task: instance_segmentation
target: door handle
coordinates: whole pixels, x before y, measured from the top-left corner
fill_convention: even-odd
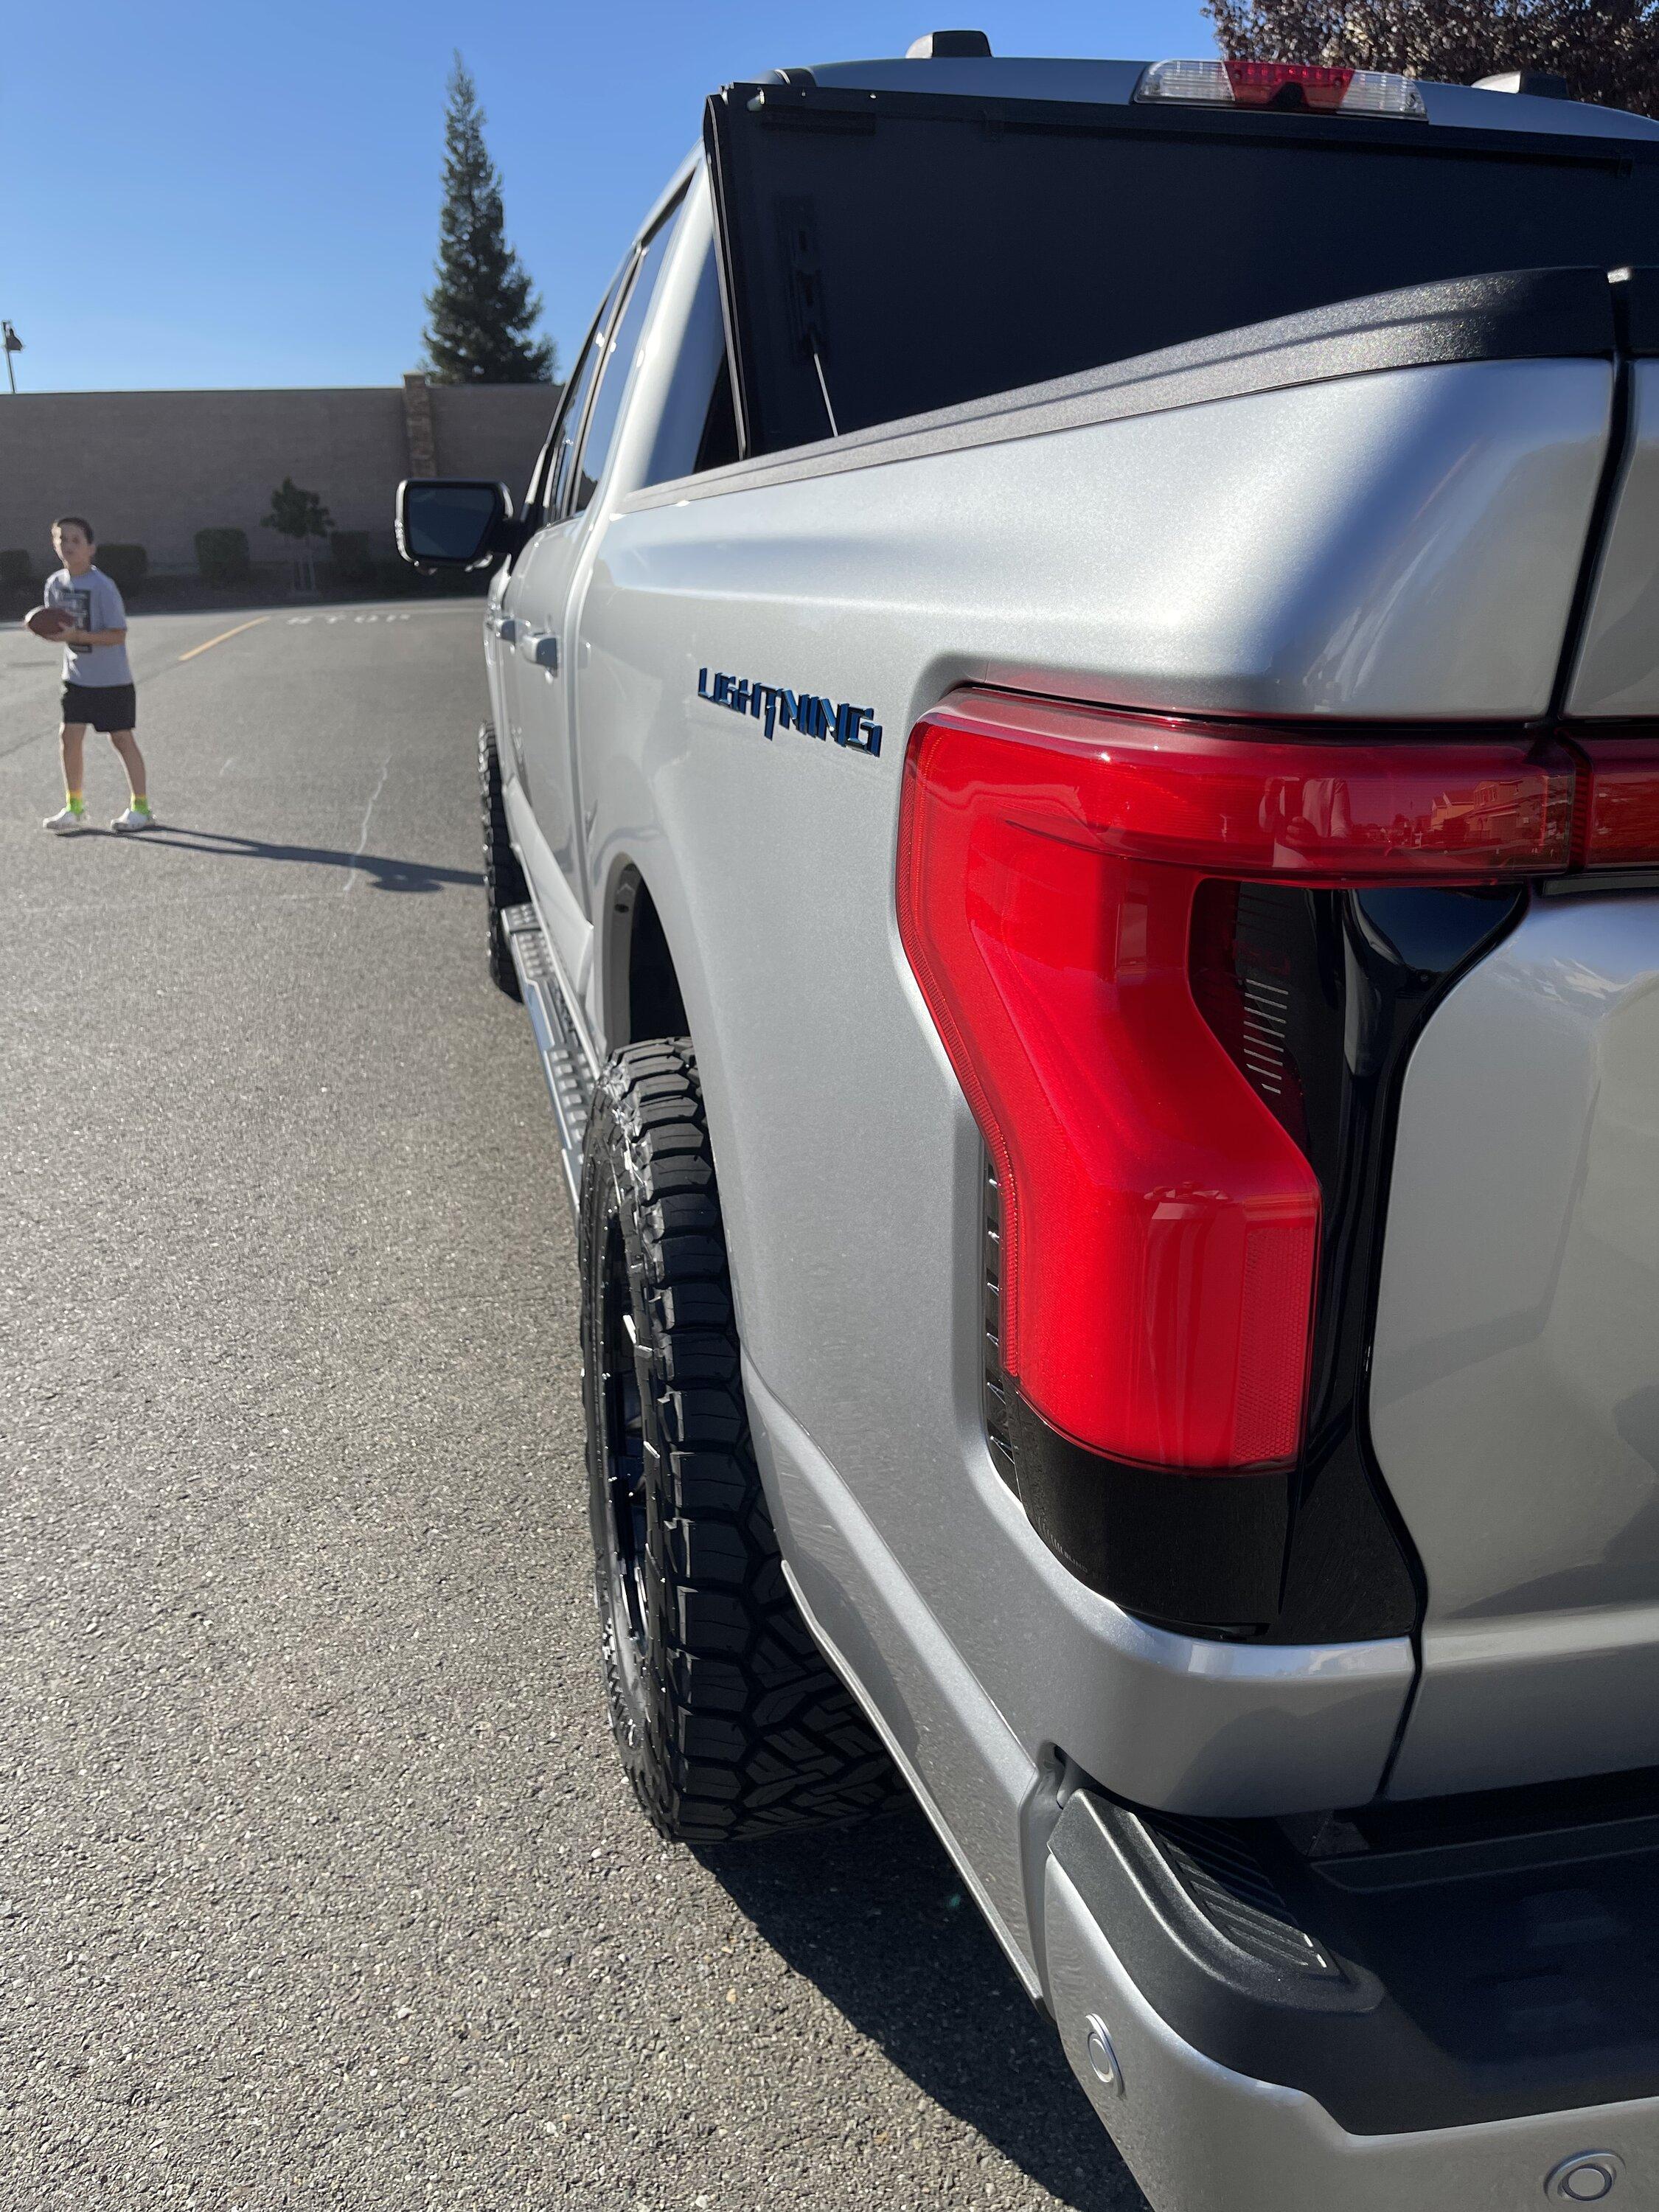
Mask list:
[[[559,640],[556,635],[534,631],[526,626],[521,626],[518,633],[519,650],[534,665],[551,672],[556,672],[560,664]]]
[[[492,610],[487,618],[486,626],[489,635],[505,645],[513,645],[518,632],[518,625],[514,619]]]

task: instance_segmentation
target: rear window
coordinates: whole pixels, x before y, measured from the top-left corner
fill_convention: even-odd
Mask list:
[[[768,452],[1113,362],[1246,324],[1432,280],[1524,268],[1659,263],[1659,157],[1643,141],[1543,139],[1425,125],[1159,111],[766,88],[738,85],[709,103],[708,127],[750,452]]]

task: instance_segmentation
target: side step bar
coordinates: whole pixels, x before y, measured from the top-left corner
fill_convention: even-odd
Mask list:
[[[568,1006],[557,968],[533,907],[528,903],[502,910],[501,923],[532,1029],[557,1127],[565,1176],[574,1210],[579,1203],[586,1124],[596,1075]]]

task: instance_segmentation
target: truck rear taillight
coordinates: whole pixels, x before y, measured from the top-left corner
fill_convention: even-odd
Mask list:
[[[1581,757],[1575,817],[1574,860],[1577,866],[1595,870],[1659,865],[1659,741],[1650,732],[1592,736],[1571,732],[1573,748]]]
[[[1471,885],[1561,871],[1572,857],[1574,771],[1564,748],[1522,736],[1380,738],[1212,726],[969,691],[927,714],[909,743],[900,832],[897,915],[905,951],[991,1156],[1001,1205],[999,1341],[1006,1375],[1042,1420],[1070,1442],[1129,1466],[1214,1474],[1291,1466],[1303,1444],[1323,1200],[1303,1131],[1304,1093],[1322,1071],[1299,1064],[1295,963],[1272,896],[1251,897],[1252,884],[1310,892],[1370,885]]]
[[[1146,68],[1133,95],[1137,101],[1160,101],[1306,112],[1425,118],[1426,110],[1418,84],[1407,76],[1319,64],[1212,58],[1164,60]]]

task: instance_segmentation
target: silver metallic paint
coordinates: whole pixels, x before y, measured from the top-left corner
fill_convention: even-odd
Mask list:
[[[1211,2066],[1146,2011],[1064,1875],[1044,1857],[1060,1752],[1143,1802],[1215,1814],[1317,1808],[1367,1796],[1381,1778],[1413,1673],[1407,1644],[1257,1650],[1169,1637],[1132,1620],[1070,1577],[1036,1538],[986,1455],[977,1408],[980,1141],[896,944],[891,884],[904,731],[953,684],[983,680],[1104,701],[1197,710],[1426,717],[1534,714],[1547,704],[1606,439],[1611,372],[1595,363],[1511,363],[1401,371],[1006,440],[992,428],[843,475],[775,472],[743,490],[665,485],[629,507],[696,419],[668,390],[680,331],[708,310],[708,195],[697,178],[653,306],[607,475],[586,520],[581,594],[527,616],[562,637],[570,708],[568,881],[508,762],[507,814],[586,1041],[597,1055],[622,1034],[625,932],[640,883],[650,888],[678,966],[708,1092],[761,1459],[798,1594],[917,1784],[1026,1981],[1046,1968],[1070,2056],[1085,2068],[1088,2017],[1108,2023],[1125,2080],[1107,2118],[1149,2189],[1173,2211],[1511,2205],[1587,2142],[1573,2115],[1395,2140],[1347,2138],[1312,2101]],[[783,732],[772,742],[694,695],[705,661],[869,702],[890,733],[877,763]],[[1655,131],[1639,120],[1438,87],[1431,110],[1450,119],[1570,129]],[[1594,2134],[1647,2177],[1659,2158],[1659,2115],[1647,2105],[1601,2111]],[[947,64],[881,65],[946,84]]]
[[[1632,367],[1629,435],[1567,704],[1571,714],[1588,718],[1659,714],[1659,362],[1644,361]]]
[[[784,576],[809,628],[832,605],[879,624],[874,651],[843,677],[799,672],[820,692],[860,698],[879,684],[881,716],[890,731],[923,703],[921,650],[933,669],[1136,705],[1224,714],[1321,714],[1389,719],[1529,717],[1547,708],[1605,447],[1613,380],[1609,364],[1582,361],[1452,364],[1391,371],[1006,440],[988,414],[982,441],[873,467],[793,482],[783,462],[763,484],[710,499],[657,488],[652,506],[618,514],[605,539],[610,561],[653,559],[663,589],[680,598],[708,577],[713,602],[771,608]],[[744,647],[744,668],[771,667],[790,641],[787,623]],[[738,644],[718,635],[699,644],[697,665],[739,665]],[[882,665],[883,631],[916,637],[899,670]]]
[[[793,1579],[843,1669],[881,1721],[908,1772],[919,1777],[1023,1954],[1035,1964],[1040,1953],[1029,1922],[1020,1849],[1021,1822],[1039,1789],[1039,1765],[1055,1746],[1123,1795],[1172,1808],[1244,1814],[1352,1802],[1374,1790],[1413,1670],[1405,1640],[1331,1647],[1241,1647],[1174,1636],[1137,1621],[1071,1577],[1037,1539],[977,1439],[961,1435],[957,1463],[935,1448],[924,1461],[920,1431],[895,1415],[872,1467],[878,1497],[833,1466],[746,1357],[744,1384],[766,1486]],[[890,1541],[901,1471],[941,1498],[939,1524],[927,1533],[931,1589],[920,1589]],[[948,1423],[954,1413],[918,1370],[916,1393]],[[943,1382],[951,1363],[947,1312],[938,1353]]]
[[[696,154],[688,155],[652,210],[648,230],[690,180],[632,364],[616,364],[629,380],[606,467],[586,511],[537,532],[514,562],[492,579],[487,634],[493,707],[508,740],[503,749],[507,819],[551,950],[576,995],[572,1011],[596,1057],[602,962],[596,960],[585,841],[592,811],[585,805],[571,722],[573,696],[589,657],[580,620],[596,553],[620,487],[633,490],[648,471],[647,456],[663,445],[670,371],[688,324],[706,314],[706,273],[713,222],[707,177]],[[550,667],[517,650],[519,634],[561,641],[557,662]],[[634,406],[635,388],[642,379],[651,392],[648,405]]]
[[[793,1571],[953,1823],[1007,1927],[1026,1923],[1018,1865],[1019,1794],[1055,1745],[1125,1794],[1182,1809],[1241,1813],[1320,1807],[1369,1796],[1381,1778],[1412,1675],[1407,1643],[1262,1650],[1160,1636],[1075,1583],[1037,1540],[985,1454],[976,1400],[979,1139],[897,945],[891,890],[904,732],[944,691],[972,679],[1160,707],[1407,716],[1532,713],[1547,702],[1605,441],[1611,371],[1595,362],[1446,366],[1370,375],[912,458],[850,474],[629,506],[655,452],[678,331],[693,313],[706,262],[709,209],[700,179],[662,279],[607,481],[570,678],[587,908],[602,930],[636,877],[650,889],[675,959],[705,1078],[762,1455]],[[889,734],[879,761],[760,726],[696,698],[698,667],[718,665],[872,706]],[[617,963],[604,956],[572,971],[601,1051],[614,1024]],[[981,1725],[988,1700],[1015,1749],[1001,1756]]]
[[[812,481],[613,514],[599,547],[581,623],[576,744],[595,915],[631,870],[648,884],[677,962],[708,1088],[757,1419],[793,1564],[830,1634],[878,1654],[896,1729],[928,1691],[914,1759],[943,1804],[967,1792],[1015,1827],[1008,1773],[987,1752],[975,1711],[925,1682],[937,1631],[1033,1765],[1054,1743],[1117,1788],[1152,1803],[1240,1814],[1364,1798],[1380,1780],[1412,1671],[1407,1644],[1263,1650],[1159,1638],[1073,1582],[1038,1541],[985,1455],[976,1404],[979,1140],[896,945],[891,891],[903,731],[945,690],[974,678],[1152,704],[1428,714],[1537,709],[1547,700],[1601,455],[1609,375],[1598,363],[1412,369]],[[719,664],[872,704],[890,734],[878,762],[752,723],[696,697],[698,666]],[[985,1882],[1011,1927],[1024,1913],[1008,1852],[986,1847]],[[860,1565],[872,1529],[899,1573],[877,1577]]]
[[[1536,901],[1518,928],[1457,985],[1431,1018],[1410,1060],[1402,1094],[1379,1297],[1369,1411],[1383,1478],[1420,1552],[1429,1585],[1419,1688],[1392,1780],[1394,1792],[1412,1796],[1659,1762],[1659,897],[1627,894]]]
[[[997,1896],[981,1877],[984,1853],[975,1856],[971,1844],[989,1842],[994,1853],[1006,1856],[1008,1840],[999,1822],[964,1821],[959,1800],[954,1820],[935,1798],[914,1756],[918,1736],[915,1714],[904,1715],[908,1725],[902,1729],[894,1724],[891,1705],[872,1694],[866,1675],[851,1661],[814,1610],[809,1594],[786,1558],[784,1576],[821,1650],[851,1688],[961,1872],[963,1880],[1029,1995],[1037,1999],[1043,1992],[1036,1962],[1036,1932],[1023,1919],[1012,1929],[999,1907]],[[989,1735],[1006,1737],[996,1713],[981,1699],[981,1720]],[[1022,1775],[1015,1802],[1026,1795],[1027,1777]],[[942,1672],[949,1670],[950,1657],[941,1650]],[[1003,1894],[1011,1893],[1006,1880],[996,1886]],[[1017,1749],[1006,1743],[1004,1747],[1018,1763]],[[1000,1815],[1004,1808],[999,1803],[992,1809]],[[1018,1887],[1017,1867],[1013,1894]]]
[[[1599,362],[1472,363],[1373,374],[1004,441],[996,434],[854,471],[629,505],[659,449],[678,333],[707,302],[709,199],[699,177],[662,274],[611,456],[559,605],[515,606],[520,618],[563,636],[569,811],[556,802],[556,854],[513,781],[507,806],[538,904],[597,1054],[618,1032],[619,963],[589,933],[627,926],[637,882],[649,888],[675,960],[704,1075],[763,1466],[799,1587],[949,1824],[1003,1925],[1031,1949],[1020,1838],[1041,1832],[1042,1784],[1058,1748],[1115,1789],[1154,1805],[1227,1814],[1310,1809],[1368,1796],[1381,1779],[1413,1673],[1407,1642],[1260,1650],[1165,1636],[1132,1620],[1070,1577],[1036,1538],[987,1456],[977,1404],[980,1140],[897,944],[891,888],[905,733],[926,707],[968,680],[1168,708],[1411,718],[1535,714],[1547,701],[1605,444],[1612,372]],[[698,667],[714,665],[871,706],[888,733],[878,761],[750,721],[696,697]]]

